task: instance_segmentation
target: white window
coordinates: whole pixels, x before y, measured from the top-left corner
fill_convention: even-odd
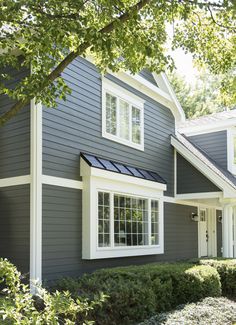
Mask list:
[[[144,150],[144,146],[143,107],[143,100],[122,88],[109,81],[104,78],[103,81],[103,136],[109,139],[132,147],[140,150]]]
[[[167,185],[147,180],[90,167],[82,158],[81,160],[81,175],[83,178],[83,207],[82,254],[84,259],[112,258],[116,257],[146,255],[159,254],[163,254],[164,250],[163,237],[163,193],[166,189]]]
[[[234,174],[235,176],[236,174],[236,128],[232,128],[227,130],[227,140],[228,144],[227,146],[228,164],[228,170]]]
[[[158,229],[159,217],[159,200],[127,195],[110,192],[106,192],[98,191],[98,222],[97,226],[98,232],[98,240],[97,247],[135,247],[142,246],[159,245],[159,233]]]

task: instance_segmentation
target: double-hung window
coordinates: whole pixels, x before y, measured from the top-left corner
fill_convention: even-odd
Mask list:
[[[104,78],[103,83],[103,136],[109,139],[135,148],[140,150],[144,150],[144,141],[143,100],[131,93],[109,81]]]

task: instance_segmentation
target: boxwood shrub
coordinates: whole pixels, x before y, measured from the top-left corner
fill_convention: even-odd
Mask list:
[[[213,259],[208,259],[204,260],[200,260],[200,265],[206,265],[214,267],[218,272],[220,276],[220,278],[222,289],[222,294],[225,296],[234,297],[235,299],[236,295],[236,259],[223,259],[219,260]]]
[[[158,312],[169,310],[180,304],[196,301],[207,296],[219,296],[221,293],[221,288],[219,274],[214,268],[208,265],[203,265],[193,266],[189,264],[175,263],[176,264],[167,263],[165,264],[150,264],[142,266],[134,266],[119,268],[103,269],[90,274],[85,275],[78,279],[63,279],[58,282],[56,287],[60,290],[69,290],[74,297],[81,296],[86,298],[93,299],[101,292],[108,296],[106,302],[93,310],[90,318],[94,319],[98,325],[118,325],[134,324],[143,320],[153,315]]]

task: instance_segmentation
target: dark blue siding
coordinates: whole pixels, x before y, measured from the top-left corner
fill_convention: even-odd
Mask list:
[[[145,79],[151,83],[156,86],[158,86],[154,77],[153,78],[153,74],[149,71],[150,70],[144,69],[140,71],[139,75],[141,76]]]
[[[169,261],[180,260],[197,257],[198,255],[198,242],[197,223],[191,221],[190,216],[192,212],[197,212],[197,207],[186,206],[169,203],[164,203],[164,254],[156,255],[133,257],[93,260],[82,260],[82,191],[78,190],[46,185],[43,185],[43,279],[48,281],[64,276],[78,276],[85,272],[91,272],[99,268],[121,266],[136,264],[141,264],[158,261]]]
[[[177,154],[177,194],[192,193],[211,192],[215,192],[220,191],[220,189],[210,181],[194,167],[185,159],[181,156],[182,155]]]
[[[30,241],[30,185],[18,185],[20,186],[15,186],[0,188],[0,257],[7,258],[18,267],[21,272],[25,273],[29,273]]]
[[[89,152],[95,155],[102,156],[112,160],[117,160],[123,163],[154,171],[161,175],[167,181],[168,195],[173,195],[173,149],[170,144],[170,134],[174,133],[174,117],[169,109],[156,102],[113,77],[109,76],[107,77],[145,100],[145,131],[144,135],[145,147],[144,152],[132,148],[109,140],[102,137],[102,114],[101,91],[102,83],[100,74],[94,65],[84,59],[80,58],[72,63],[65,71],[64,76],[68,84],[72,90],[72,94],[68,96],[66,102],[60,102],[57,109],[48,109],[44,108],[43,117],[43,173],[54,176],[75,179],[80,179],[79,160],[79,155],[81,151]]]
[[[226,130],[224,131],[215,132],[204,134],[202,134],[194,136],[189,137],[189,138],[193,143],[197,145],[210,157],[223,168],[227,169],[227,132]]]
[[[30,107],[28,104],[24,109],[2,127],[0,127],[0,178],[15,177],[13,176],[28,175],[30,172]],[[0,95],[0,115],[10,109],[14,102],[5,95]],[[9,73],[14,74],[14,80],[9,81],[7,84],[8,87],[14,87],[16,84],[16,82],[23,78],[28,74],[28,70],[22,70],[20,73],[9,69]]]

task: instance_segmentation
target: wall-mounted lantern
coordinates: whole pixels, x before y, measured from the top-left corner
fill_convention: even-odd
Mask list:
[[[197,222],[199,221],[199,215],[198,214],[193,212],[192,214],[191,212],[191,220]]]
[[[218,216],[218,222],[221,223],[222,223],[222,215]]]

